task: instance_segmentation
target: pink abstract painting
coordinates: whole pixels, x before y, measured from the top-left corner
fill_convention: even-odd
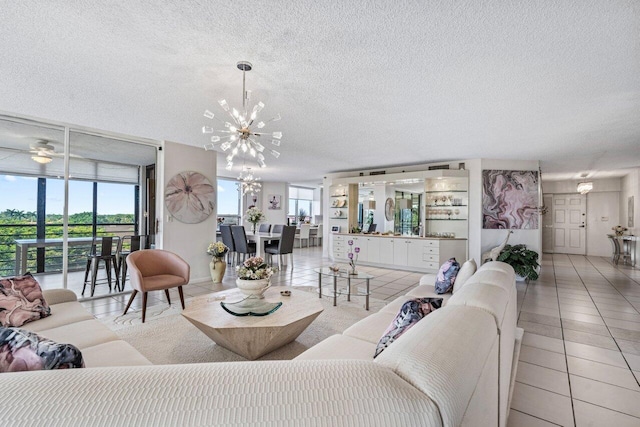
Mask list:
[[[200,173],[187,171],[175,175],[167,184],[165,190],[165,200],[167,209],[171,215],[181,222],[191,224],[200,223],[209,217],[214,210],[215,204],[215,192],[214,188],[208,179]]]
[[[483,170],[483,229],[538,229],[539,214],[537,208],[539,204],[538,186],[538,171],[487,170]]]

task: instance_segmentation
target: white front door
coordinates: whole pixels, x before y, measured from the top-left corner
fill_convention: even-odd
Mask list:
[[[586,196],[579,194],[554,194],[552,207],[553,217],[553,252],[558,253],[586,255],[586,244],[585,240],[586,232]]]

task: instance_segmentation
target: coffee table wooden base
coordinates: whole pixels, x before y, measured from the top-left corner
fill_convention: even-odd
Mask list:
[[[323,310],[322,306],[314,295],[304,291],[292,289],[288,287],[272,287],[264,295],[270,301],[283,301],[283,305],[275,312],[269,315],[261,317],[237,317],[226,312],[220,305],[220,300],[215,300],[215,295],[228,293],[228,301],[240,298],[236,290],[198,297],[181,314],[217,344],[250,360],[256,359],[293,341],[311,324]],[[285,290],[292,290],[292,295],[288,297],[281,296],[279,292]]]

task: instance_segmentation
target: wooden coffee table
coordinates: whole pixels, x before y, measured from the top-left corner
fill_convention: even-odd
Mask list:
[[[282,305],[277,311],[265,316],[235,316],[225,311],[220,304],[221,300],[227,303],[241,300],[243,296],[237,288],[194,298],[181,314],[217,344],[250,360],[256,359],[295,340],[324,309],[314,294],[290,287],[271,287],[265,293],[265,299],[274,302],[282,301]],[[291,291],[291,296],[283,296],[279,293],[282,289]],[[217,299],[225,295],[225,300]]]

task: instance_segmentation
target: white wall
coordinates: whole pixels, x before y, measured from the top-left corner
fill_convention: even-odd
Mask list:
[[[619,200],[620,192],[616,191],[604,191],[602,192],[591,192],[587,194],[586,227],[586,254],[590,256],[603,256],[607,257],[611,256],[612,250],[607,234],[612,234],[612,227],[619,224]]]
[[[185,171],[193,171],[200,172],[210,180],[215,188],[217,188],[216,163],[216,152],[208,151],[192,146],[165,141],[163,145],[163,154],[162,171],[159,177],[158,200],[159,223],[161,224],[161,240],[163,249],[177,253],[191,265],[191,283],[210,281],[209,263],[211,258],[206,252],[209,243],[216,240],[216,213],[212,214],[209,218],[198,224],[184,224],[174,219],[168,212],[164,203],[164,189],[168,181],[176,174]]]
[[[288,184],[284,182],[262,182],[262,190],[259,194],[259,206],[265,214],[266,218],[265,222],[271,224],[286,224],[286,220],[288,208]],[[270,195],[277,195],[281,196],[281,208],[278,210],[272,210],[268,209],[269,205],[268,203]]]
[[[635,235],[640,234],[640,173],[640,169],[636,169],[629,172],[626,176],[621,179],[620,215],[618,224],[622,225],[629,228],[629,233]],[[634,217],[633,221],[634,227],[628,227],[628,201],[629,197],[634,197]]]
[[[466,161],[466,167],[470,172],[470,181],[469,196],[470,200],[469,237],[469,257],[474,258],[479,262],[482,252],[497,246],[503,242],[507,234],[507,230],[482,229],[482,170],[512,170],[537,171],[539,167],[539,161],[480,159],[480,169],[475,161]],[[542,254],[542,218],[539,217],[539,228],[534,230],[513,230],[508,243],[512,245],[519,244],[525,244],[527,248]],[[478,248],[477,230],[480,230],[480,248]],[[543,204],[540,195],[539,206]]]

